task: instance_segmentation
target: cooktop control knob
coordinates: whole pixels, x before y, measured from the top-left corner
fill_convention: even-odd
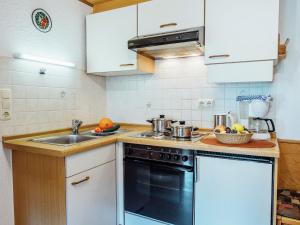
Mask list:
[[[172,156],[171,154],[167,154],[167,159],[170,160],[171,160]]]
[[[175,161],[179,161],[180,160],[180,156],[178,155],[174,155],[174,159]]]
[[[127,154],[133,154],[133,149],[127,149]]]
[[[188,162],[188,156],[182,156],[182,161],[186,162],[187,160]]]
[[[161,158],[159,159],[164,159],[165,158],[165,154],[164,153],[160,153],[159,157]]]

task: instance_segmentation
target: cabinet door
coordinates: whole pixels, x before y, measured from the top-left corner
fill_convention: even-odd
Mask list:
[[[137,6],[132,6],[90,15],[86,17],[87,49],[87,73],[100,73],[120,71],[135,70],[137,66],[137,57],[136,53],[128,49],[128,40],[137,36]]]
[[[191,28],[204,26],[204,0],[152,0],[152,1],[144,3],[138,5],[138,26],[139,36],[172,31]]]
[[[115,165],[115,161],[113,161],[79,174],[69,178],[68,177],[66,186],[67,190],[67,225],[116,225],[116,188]]]
[[[195,186],[195,225],[270,225],[272,220],[272,164],[247,161],[243,161],[220,158],[205,157],[197,156],[197,178]]]
[[[278,49],[278,37],[279,15],[279,0],[208,0],[205,7],[206,13],[205,12],[206,18],[205,23],[206,27],[205,50],[205,54],[206,64],[250,61],[277,59]]]
[[[207,66],[208,82],[212,83],[216,83],[245,82],[269,82],[273,81],[273,66],[274,64],[272,60],[267,61],[257,61],[237,63],[232,63],[212,64]]]

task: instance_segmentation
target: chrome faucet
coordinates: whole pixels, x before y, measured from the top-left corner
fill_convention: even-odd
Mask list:
[[[72,134],[75,135],[79,134],[79,129],[83,122],[79,120],[74,120],[76,119],[72,120]]]

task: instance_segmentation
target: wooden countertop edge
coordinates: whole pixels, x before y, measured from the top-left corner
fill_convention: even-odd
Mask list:
[[[67,132],[71,132],[71,128],[61,128],[63,129],[58,129],[40,132],[31,133],[25,134],[13,135],[7,136],[3,136],[2,139],[3,142],[11,140],[13,140],[27,138],[38,136],[48,135],[58,133]],[[122,126],[136,127],[145,128],[150,128],[150,126],[149,125],[141,124],[137,124],[123,123],[121,122],[117,124],[119,124]],[[94,124],[89,124],[85,125],[80,128],[80,131],[85,131],[89,129],[93,129],[98,126],[95,122]]]
[[[142,144],[156,146],[160,146],[178,148],[202,151],[219,152],[233,154],[237,154],[255,156],[278,158],[280,157],[280,152],[278,144],[276,140],[273,140],[276,145],[273,149],[267,148],[246,148],[232,147],[214,146],[205,144],[201,142],[192,143],[178,142],[171,142],[162,140],[158,140],[140,139],[129,137],[124,136],[117,138],[118,143],[119,142],[134,144]]]
[[[286,139],[278,139],[278,142],[281,143],[296,144],[300,144],[300,140],[296,140]]]
[[[213,146],[198,142],[194,143],[180,142],[174,142],[159,140],[144,139],[132,137],[130,135],[151,129],[149,125],[133,124],[121,123],[121,126],[131,131],[128,133],[123,133],[86,142],[81,143],[74,146],[65,147],[46,144],[29,142],[28,139],[39,136],[45,136],[56,133],[70,132],[70,128],[52,131],[21,135],[11,136],[3,138],[3,145],[5,149],[10,149],[18,151],[26,151],[32,153],[52,156],[55,157],[64,157],[114,143],[118,142],[122,142],[136,144],[141,144],[157,146],[161,146],[186,149],[208,151],[229,153],[233,154],[250,155],[266,157],[279,158],[280,155],[279,146],[276,139],[272,139],[276,145],[276,147],[269,149],[260,148],[260,149]],[[96,124],[93,124],[82,127],[83,131],[88,129],[95,128]],[[207,129],[203,129],[203,131],[210,131]]]

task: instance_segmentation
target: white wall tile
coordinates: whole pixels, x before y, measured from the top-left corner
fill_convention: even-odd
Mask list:
[[[108,115],[118,121],[134,122],[145,123],[146,119],[164,114],[176,120],[186,120],[196,126],[212,127],[212,113],[222,113],[230,111],[235,114],[239,111],[237,109],[236,98],[238,95],[259,94],[264,94],[270,91],[271,84],[259,83],[252,84],[248,83],[226,84],[210,84],[207,80],[206,67],[204,64],[203,57],[191,57],[193,58],[162,60],[156,62],[156,73],[152,76],[146,75],[142,75],[119,77],[110,77],[106,80],[107,90]],[[215,105],[211,108],[200,109],[198,101],[200,98],[211,98],[215,100]]]
[[[43,76],[39,75],[38,71],[41,65],[37,63],[27,62],[1,57],[0,60],[0,86],[4,88],[11,88],[12,92],[12,114],[13,116],[11,121],[0,122],[0,126],[5,125],[12,129],[0,129],[0,136],[4,134],[8,135],[32,132],[44,130],[63,128],[64,125],[70,127],[70,121],[75,118],[83,120],[85,124],[97,122],[101,117],[106,116],[106,95],[105,90],[106,88],[105,79],[100,77],[88,76],[82,71],[56,66],[47,66],[47,73]],[[131,89],[137,88],[132,83]],[[64,91],[65,97],[61,96]],[[6,75],[5,79],[1,76]],[[8,85],[11,81],[12,85]]]

